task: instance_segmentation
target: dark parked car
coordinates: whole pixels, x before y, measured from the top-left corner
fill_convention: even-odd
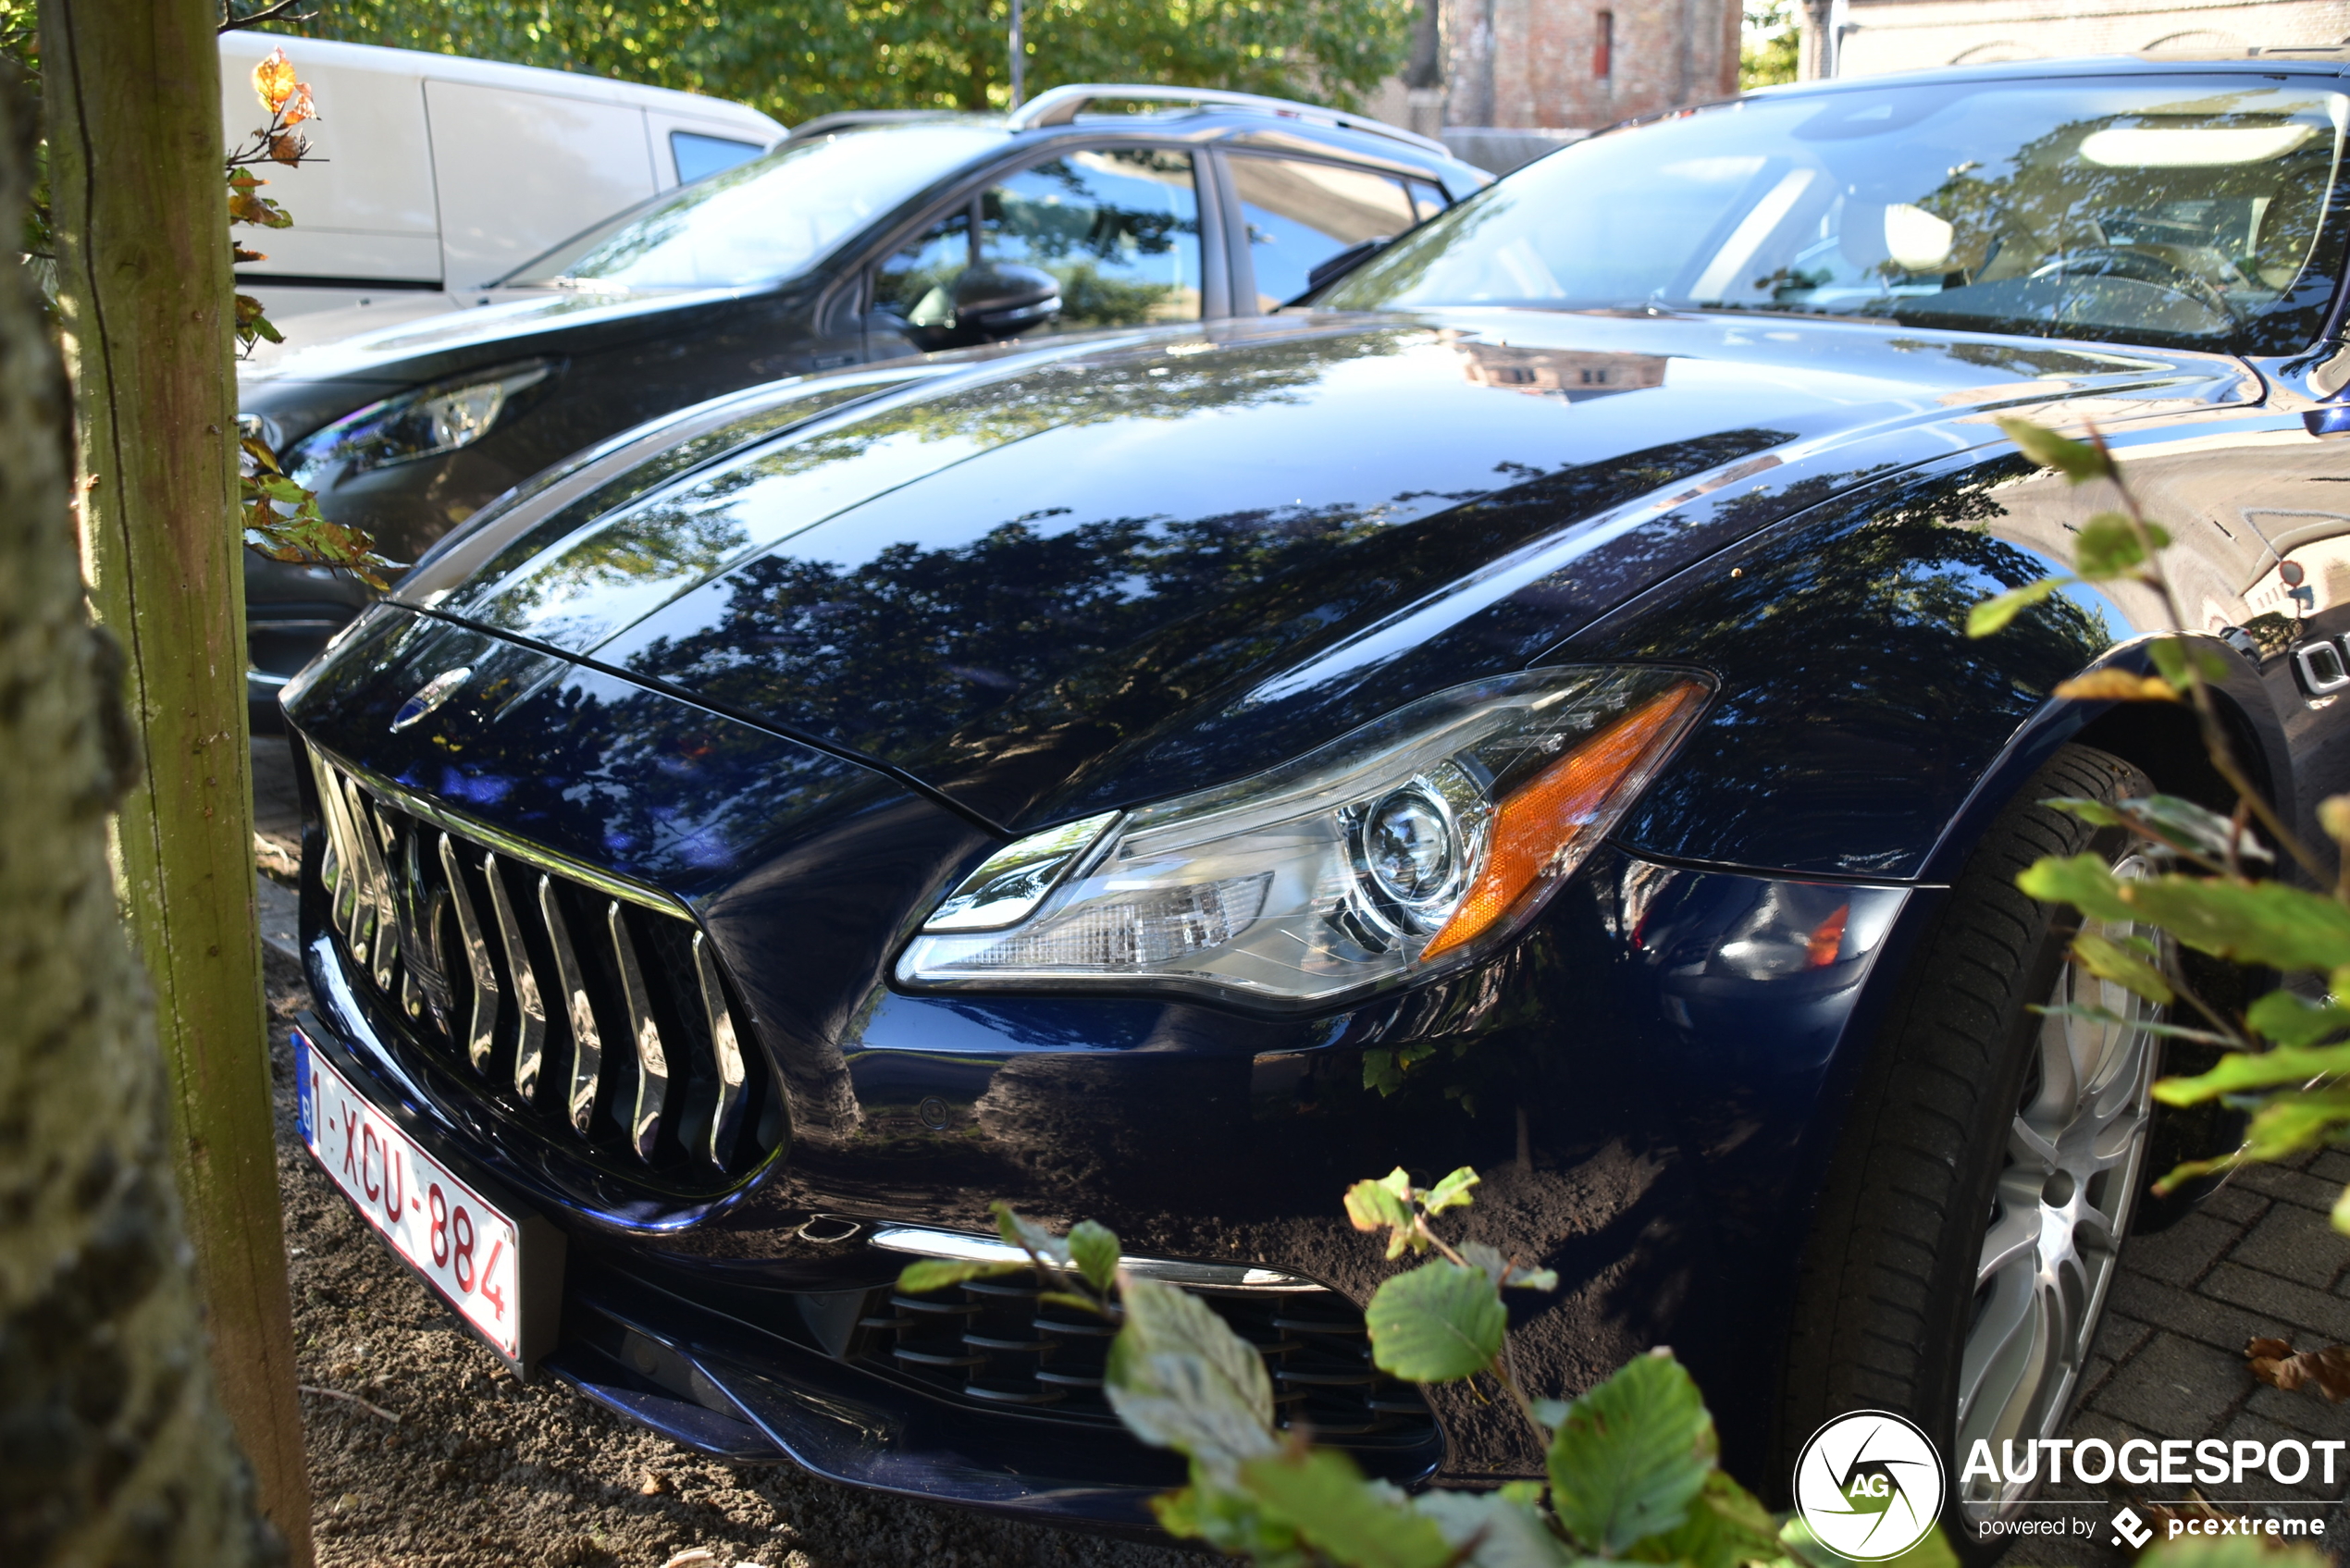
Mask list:
[[[504,278],[499,302],[327,345],[250,377],[242,412],[318,498],[325,515],[370,529],[390,559],[406,562],[514,483],[621,430],[707,399],[782,377],[1047,334],[1257,315],[1305,290],[1316,268],[1369,240],[1396,236],[1491,180],[1430,140],[1347,114],[1248,94],[1080,85],[1044,93],[1009,117],[839,115],[800,129],[776,152],[655,198]],[[247,553],[252,693],[266,715],[283,679],[309,660],[370,597],[352,577]],[[1148,113],[1087,113],[1112,103],[1141,104]]]
[[[2149,1107],[2164,1049],[2146,1006],[2065,965],[2066,918],[2012,885],[2041,853],[2146,854],[2040,802],[2167,790],[2227,806],[2183,709],[2053,699],[2082,671],[2144,667],[2158,601],[2129,582],[2062,593],[1986,640],[1963,635],[1971,603],[2049,573],[2100,496],[2034,469],[1994,418],[2100,429],[2159,520],[2245,764],[2290,814],[2344,786],[2350,565],[2342,305],[2344,55],[2327,51],[2222,61],[2035,63],[1801,86],[1599,136],[1515,174],[1277,317],[1147,330],[971,364],[912,361],[743,393],[604,447],[475,516],[285,695],[311,805],[303,897],[307,1126],[328,1170],[503,1352],[705,1451],[976,1505],[1126,1526],[1179,1466],[1123,1438],[1101,1401],[1102,1329],[999,1279],[915,1296],[892,1287],[909,1258],[1001,1254],[984,1204],[1116,1227],[1136,1269],[1188,1285],[1262,1348],[1286,1415],[1402,1483],[1540,1475],[1540,1458],[1501,1402],[1387,1381],[1367,1361],[1360,1304],[1389,1267],[1336,1202],[1363,1175],[1482,1169],[1471,1232],[1561,1275],[1556,1297],[1516,1302],[1519,1364],[1545,1389],[1580,1389],[1651,1344],[1671,1343],[1707,1389],[1734,1471],[1783,1498],[1798,1446],[1829,1414],[1864,1406],[1910,1413],[1942,1444],[1958,1506],[2010,1510],[2031,1487],[1960,1479],[1969,1445],[2059,1428],[2129,1233],[2179,1212],[2143,1195],[2150,1176],[2233,1133]]]

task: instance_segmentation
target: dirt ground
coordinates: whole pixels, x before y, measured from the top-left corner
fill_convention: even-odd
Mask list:
[[[297,1130],[289,1027],[309,998],[294,958],[275,948],[266,952],[278,1152],[318,1561],[322,1568],[850,1568],[945,1565],[948,1568],[1193,1568],[1200,1557],[839,1488],[785,1467],[736,1468],[705,1459],[588,1403],[549,1378],[522,1386],[394,1259],[301,1147]],[[265,876],[291,881],[299,824],[282,738],[255,736],[257,858]]]

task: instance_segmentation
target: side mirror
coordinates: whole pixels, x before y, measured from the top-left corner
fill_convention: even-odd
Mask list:
[[[1034,325],[1056,318],[1062,309],[1058,280],[1040,268],[1011,263],[983,263],[962,273],[953,286],[953,301],[956,324],[962,331],[988,339],[1012,336]]]
[[[1305,293],[1309,294],[1382,251],[1393,242],[1392,236],[1375,236],[1344,249],[1327,258],[1309,270]]]

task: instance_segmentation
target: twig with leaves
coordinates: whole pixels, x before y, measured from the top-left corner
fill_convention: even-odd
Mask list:
[[[321,564],[347,570],[378,591],[388,588],[390,564],[376,552],[372,537],[363,529],[329,519],[321,512],[315,493],[287,473],[277,451],[249,430],[241,436],[241,515],[246,545],[270,559],[292,563]],[[279,46],[255,67],[251,80],[269,120],[228,153],[225,162],[230,223],[282,230],[294,220],[277,202],[259,193],[266,181],[253,172],[261,164],[296,167],[312,161],[309,138],[298,128],[319,117],[312,95]],[[258,341],[283,342],[282,334],[268,321],[260,300],[239,291],[234,297],[234,323],[241,355],[249,355]],[[237,265],[266,260],[266,253],[236,244],[231,253]]]
[[[2085,969],[2160,1008],[2185,1002],[2208,1028],[2142,1019],[2130,1026],[2228,1049],[2208,1072],[2157,1081],[2154,1096],[2173,1106],[2220,1100],[2251,1113],[2245,1142],[2232,1153],[2181,1164],[2155,1185],[2158,1193],[2250,1161],[2278,1160],[2341,1137],[2350,1125],[2350,881],[2340,870],[2350,850],[2350,796],[2321,802],[2316,817],[2342,858],[2330,866],[2293,832],[2236,757],[2216,688],[2232,668],[2219,648],[2174,631],[2147,644],[2156,675],[2103,668],[2058,685],[2058,699],[2183,703],[2192,707],[2209,761],[2238,797],[2232,816],[2168,795],[2109,803],[2066,799],[2048,802],[2096,824],[2122,826],[2152,845],[2168,868],[2149,876],[2123,878],[2096,854],[2040,859],[2017,879],[2032,896],[2072,905],[2095,922],[2152,928],[2182,945],[2239,965],[2313,979],[2316,1000],[2286,985],[2259,997],[2238,1018],[2215,1007],[2188,986],[2177,963],[2149,938],[2082,932],[2071,954]],[[2109,447],[2093,427],[2084,442],[2012,418],[1999,424],[2027,455],[2075,485],[2109,484],[2122,509],[2096,512],[2080,526],[2072,574],[2038,580],[1974,606],[1967,626],[1970,636],[1990,636],[2065,586],[2124,580],[2156,590],[2172,628],[2189,624],[2162,558],[2171,537],[2146,516]],[[2249,831],[2254,821],[2308,878],[2307,888],[2259,876],[2275,853]],[[2118,1025],[2126,1021],[2106,1009],[2078,1003],[2056,1009]],[[2333,1208],[2335,1228],[2350,1231],[2350,1191]]]

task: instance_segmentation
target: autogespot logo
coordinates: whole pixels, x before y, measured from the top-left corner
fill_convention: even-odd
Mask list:
[[[1940,1457],[1923,1432],[1910,1421],[1890,1413],[1862,1410],[1831,1420],[1813,1434],[1798,1459],[1793,1485],[1797,1511],[1819,1542],[1842,1557],[1861,1562],[1896,1557],[1922,1540],[1933,1529],[1944,1495],[1944,1473]]]

